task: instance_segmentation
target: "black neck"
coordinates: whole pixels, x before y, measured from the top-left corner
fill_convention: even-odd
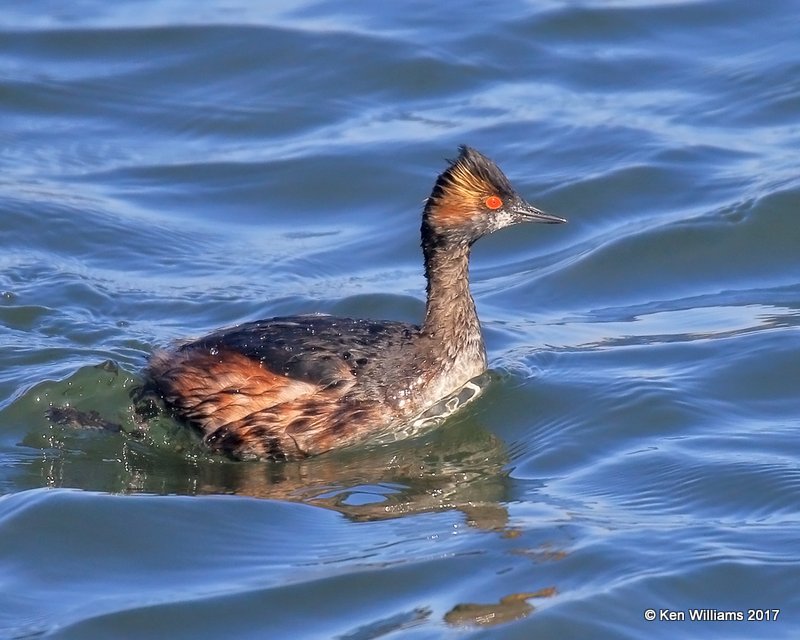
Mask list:
[[[450,245],[431,242],[423,245],[425,260],[425,273],[427,281],[427,299],[425,319],[421,331],[441,343],[446,343],[447,348],[458,350],[468,342],[474,342],[476,338],[480,339],[480,327],[475,305],[469,289],[469,259],[470,247],[467,243]]]

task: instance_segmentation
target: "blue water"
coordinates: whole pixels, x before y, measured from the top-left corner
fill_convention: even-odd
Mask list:
[[[797,638],[800,633],[800,223],[800,3],[730,1],[413,3],[305,2],[86,2],[18,2],[0,6],[0,637],[17,638],[575,638]],[[48,423],[45,410],[68,403],[132,427],[130,394],[150,351],[171,341],[255,318],[312,311],[418,322],[425,303],[418,234],[420,209],[435,177],[464,142],[495,158],[524,196],[570,223],[510,229],[476,245],[471,273],[494,374],[485,396],[444,425],[414,440],[347,450],[294,464],[237,463],[209,455],[169,419],[158,420],[148,438],[68,429]],[[728,612],[742,621],[691,621],[693,608]]]

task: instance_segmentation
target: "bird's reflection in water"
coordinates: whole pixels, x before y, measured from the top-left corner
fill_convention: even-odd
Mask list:
[[[385,519],[426,512],[460,509],[472,525],[485,529],[503,530],[509,518],[504,503],[508,496],[507,453],[504,444],[467,410],[413,438],[388,443],[344,449],[308,459],[287,462],[233,461],[203,449],[192,432],[156,410],[146,414],[147,428],[142,430],[142,406],[131,402],[141,381],[110,362],[82,368],[64,381],[42,383],[19,398],[5,412],[12,421],[18,416],[42,415],[40,426],[34,426],[21,443],[42,450],[42,454],[19,471],[30,476],[23,482],[30,486],[69,487],[108,492],[196,495],[229,494],[303,503],[335,510],[356,521]],[[69,406],[82,420],[52,420],[54,408]],[[110,421],[120,428],[106,429],[101,426]]]
[[[343,451],[302,461],[276,464],[250,463],[205,466],[198,469],[197,493],[230,493],[306,503],[334,510],[356,521],[385,519],[420,513],[456,509],[462,511],[470,524],[485,529],[503,530],[508,520],[508,513],[503,503],[507,496],[506,454],[503,444],[492,434],[469,420],[445,426],[417,439],[371,448]]]
[[[25,466],[30,486],[70,487],[106,492],[195,495],[235,495],[302,503],[334,510],[355,521],[381,520],[420,513],[453,510],[463,511],[469,524],[487,530],[504,530],[509,518],[504,502],[508,499],[507,455],[503,442],[469,416],[456,418],[418,437],[393,443],[348,449],[304,460],[287,462],[233,461],[201,450],[182,427],[172,425],[163,427],[171,433],[161,442],[154,442],[157,436],[137,438],[125,432],[81,431],[62,425],[47,424],[40,432],[30,434],[22,443],[42,450],[43,455]]]

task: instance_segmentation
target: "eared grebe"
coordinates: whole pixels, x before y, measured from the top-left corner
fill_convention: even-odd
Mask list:
[[[404,430],[431,417],[451,413],[461,402],[457,394],[487,370],[487,358],[475,305],[469,290],[468,263],[471,245],[483,235],[522,222],[563,223],[564,219],[544,213],[520,198],[498,166],[475,150],[463,145],[458,156],[438,178],[423,211],[421,231],[428,301],[422,325],[314,315],[282,317],[246,323],[153,354],[147,368],[149,383],[176,417],[197,428],[208,446],[237,458],[293,459],[321,453],[365,439]]]

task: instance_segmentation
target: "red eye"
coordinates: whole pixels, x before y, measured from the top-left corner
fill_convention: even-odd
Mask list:
[[[495,195],[491,195],[485,199],[485,205],[490,209],[494,210],[499,208],[504,204],[501,198]]]

